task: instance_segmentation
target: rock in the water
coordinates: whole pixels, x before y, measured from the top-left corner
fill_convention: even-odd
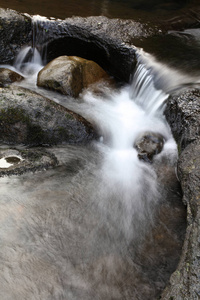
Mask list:
[[[182,300],[187,299],[199,299],[200,297],[199,281],[200,275],[200,254],[199,247],[200,225],[200,185],[199,181],[200,175],[200,146],[199,142],[200,138],[200,89],[188,89],[190,90],[180,92],[170,97],[167,103],[165,114],[170,125],[175,138],[178,144],[180,154],[180,158],[178,164],[178,175],[184,195],[183,199],[187,207],[187,228],[186,235],[181,258],[177,270],[172,275],[168,286],[164,291],[161,298],[163,300],[174,299],[178,299]]]
[[[138,158],[147,162],[152,162],[153,156],[161,152],[163,148],[164,142],[164,137],[158,133],[148,132],[138,137],[134,145],[134,146],[138,152]]]
[[[55,59],[49,63],[39,72],[38,76],[37,85],[46,88],[60,92],[63,94],[68,95],[74,97],[78,97],[78,96],[85,87],[86,89],[89,85],[108,77],[107,73],[97,64],[95,62],[78,57],[74,56],[62,56]]]
[[[179,92],[175,94],[168,99],[166,108],[165,113],[166,118],[170,125],[175,139],[178,145],[179,150],[183,150],[187,145],[194,141],[199,139],[200,131],[200,89],[187,89],[189,90]]]
[[[11,70],[6,68],[0,68],[0,87],[3,87],[8,85],[12,83],[17,81],[21,81],[23,78],[24,77],[14,71]]]
[[[199,279],[200,277],[200,249],[199,245],[200,239],[200,186],[199,182],[200,174],[200,143],[196,141],[197,142],[192,143],[185,148],[180,157],[178,165],[178,174],[184,194],[183,199],[187,205],[187,230],[181,258],[177,270],[172,275],[168,286],[163,293],[161,300],[178,299],[182,300],[187,299],[200,299]]]
[[[39,170],[48,169],[49,167],[53,167],[57,165],[58,161],[54,154],[49,152],[43,148],[27,149],[18,149],[9,148],[5,149],[0,149],[0,177],[6,176],[9,175],[15,175],[22,174],[29,171],[33,172]]]
[[[10,88],[1,89],[0,98],[0,141],[9,144],[18,144],[37,145],[67,143],[73,144],[74,143],[84,143],[96,137],[97,136],[92,126],[89,122],[79,115],[34,92],[29,91],[23,88],[13,86]]]

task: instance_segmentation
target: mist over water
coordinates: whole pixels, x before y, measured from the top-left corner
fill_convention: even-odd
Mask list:
[[[185,230],[184,226],[177,231],[170,227],[178,221],[184,223],[185,214],[181,206],[180,188],[174,173],[177,157],[177,148],[169,127],[163,115],[164,106],[168,96],[161,88],[157,90],[153,72],[140,58],[131,84],[116,91],[103,87],[104,96],[96,95],[90,90],[84,91],[79,101],[37,88],[35,82],[38,72],[42,67],[42,60],[36,48],[29,47],[22,49],[13,66],[25,76],[25,80],[20,85],[33,89],[85,117],[97,128],[101,136],[100,140],[86,146],[62,146],[48,149],[57,156],[61,163],[57,168],[44,172],[0,179],[2,189],[1,206],[6,218],[2,218],[0,230],[3,246],[0,251],[0,257],[4,263],[0,270],[3,287],[0,293],[3,300],[9,295],[15,299],[66,299],[70,300],[125,299],[156,299],[159,295],[177,264]],[[139,160],[134,144],[138,137],[149,131],[161,134],[165,141],[163,151],[155,157],[152,165]],[[169,186],[164,182],[164,178],[169,178]],[[170,204],[176,208],[172,214]]]

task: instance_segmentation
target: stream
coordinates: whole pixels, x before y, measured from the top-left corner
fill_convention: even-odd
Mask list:
[[[23,74],[26,78],[20,85],[38,92],[83,116],[96,126],[101,134],[101,139],[86,146],[61,145],[47,149],[56,155],[60,163],[58,167],[45,171],[1,178],[1,220],[0,233],[2,246],[0,251],[3,264],[1,268],[1,280],[3,284],[0,293],[1,299],[7,299],[4,295],[9,295],[10,299],[86,299],[157,299],[178,262],[186,228],[186,212],[181,200],[181,189],[175,173],[177,157],[177,147],[163,113],[168,94],[161,89],[157,89],[154,82],[156,78],[145,62],[146,54],[138,51],[138,65],[132,82],[116,91],[104,88],[104,97],[95,95],[90,90],[86,90],[79,101],[36,87],[36,75],[42,67],[42,61],[38,50],[30,51],[29,46],[20,52],[12,68]],[[133,146],[139,135],[150,131],[162,135],[164,139],[164,147],[161,153],[155,156],[153,164],[146,163],[138,159],[138,153]],[[148,58],[149,64],[154,61]],[[31,53],[30,58],[26,57]]]
[[[158,299],[179,262],[186,229],[186,210],[182,202],[182,192],[176,173],[178,154],[177,146],[164,116],[165,104],[170,92],[190,83],[199,84],[199,77],[195,74],[187,74],[180,69],[176,70],[165,62],[161,63],[152,55],[138,48],[138,63],[130,83],[115,90],[102,85],[103,95],[95,95],[90,88],[84,91],[79,100],[36,87],[37,75],[44,63],[37,49],[29,46],[22,49],[13,65],[9,67],[26,77],[19,85],[34,91],[81,115],[93,124],[100,134],[100,139],[87,145],[57,145],[46,149],[57,156],[60,165],[52,169],[0,178],[1,191],[0,202],[0,262],[0,299],[5,300],[40,300],[79,300],[115,300],[154,300]],[[148,163],[138,159],[138,154],[134,146],[138,138],[146,132],[153,132],[164,137],[164,145],[162,151],[154,157],[153,163]]]

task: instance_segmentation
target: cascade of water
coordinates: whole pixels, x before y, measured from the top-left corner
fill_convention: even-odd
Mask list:
[[[119,92],[110,94],[108,99],[102,99],[89,92],[84,95],[85,104],[81,107],[80,111],[84,111],[87,117],[92,114],[93,118],[103,137],[103,144],[99,145],[100,149],[104,152],[104,163],[102,167],[104,176],[102,190],[106,190],[107,195],[115,191],[116,195],[113,205],[113,211],[116,210],[112,217],[123,233],[127,237],[140,236],[144,236],[145,228],[153,219],[154,209],[159,198],[159,191],[157,185],[157,175],[151,166],[145,164],[138,159],[137,152],[134,148],[134,144],[138,136],[150,131],[161,134],[165,139],[164,149],[160,155],[172,156],[175,160],[177,154],[176,145],[171,134],[170,128],[167,124],[163,115],[164,104],[168,96],[163,91],[155,89],[153,78],[149,69],[143,64],[139,62],[131,85],[120,90]],[[102,201],[99,203],[105,214],[108,209],[107,197],[102,197]],[[119,217],[117,211],[120,206],[123,211]]]
[[[38,49],[38,40],[42,39],[42,37],[44,34],[44,30],[40,30],[41,24],[45,23],[47,18],[39,16],[35,15],[37,16],[33,16],[32,21],[32,46],[27,46],[22,49],[18,54],[14,62],[14,66],[17,71],[21,73],[26,77],[34,76],[36,78],[37,74],[44,65],[46,60],[46,47],[40,47],[40,49]]]
[[[130,89],[130,98],[132,98],[135,102],[136,103],[144,108],[144,109],[148,114],[152,114],[160,112],[162,115],[163,109],[163,105],[168,96],[161,90],[157,90],[154,85],[153,78],[152,73],[151,75],[151,70],[146,67],[139,59],[138,61],[135,73]]]
[[[14,64],[15,69],[21,73],[25,76],[29,76],[37,74],[39,71],[43,66],[42,59],[40,54],[37,48],[32,48],[31,46],[27,46],[21,50],[17,56],[15,61]]]

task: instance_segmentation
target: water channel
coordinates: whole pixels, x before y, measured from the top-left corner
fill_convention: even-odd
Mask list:
[[[24,67],[23,60],[30,52],[30,47],[22,49],[13,67],[27,78],[20,84],[43,95],[80,114],[96,126],[101,134],[101,138],[85,146],[61,145],[47,149],[57,156],[60,163],[56,168],[39,172],[0,178],[1,189],[0,206],[0,237],[1,243],[0,258],[3,263],[0,269],[1,282],[0,299],[42,299],[90,300],[104,299],[135,300],[158,299],[168,280],[178,263],[184,238],[186,223],[186,212],[182,202],[182,195],[176,172],[176,164],[178,156],[177,146],[163,114],[168,94],[176,88],[191,82],[199,84],[198,67],[195,72],[187,72],[188,64],[175,70],[179,57],[170,63],[161,62],[151,55],[138,48],[138,64],[131,83],[116,90],[104,88],[104,97],[96,95],[89,89],[84,93],[80,102],[76,102],[71,98],[37,88],[35,83],[37,72],[44,66],[39,52],[32,51],[33,55]],[[133,146],[138,137],[148,130],[164,136],[164,146],[162,152],[155,156],[153,165],[140,160]],[[91,14],[110,14],[102,11],[103,4],[108,9],[112,1],[101,1],[101,13],[96,10],[98,1],[85,1],[90,4]],[[195,50],[199,52],[199,37],[195,30],[185,34],[196,44]],[[37,12],[48,16],[53,4],[49,2],[43,14],[43,7],[37,6]],[[69,15],[79,7],[78,3],[69,5]],[[30,13],[34,11],[36,2],[29,5]],[[113,1],[115,8],[122,5],[121,1]],[[64,17],[57,9],[55,16]],[[176,8],[181,9],[182,5],[178,0]],[[22,11],[23,0],[17,4]],[[146,41],[147,48],[156,49]],[[131,5],[131,1],[126,1],[123,5]],[[84,9],[78,14],[85,15]],[[14,0],[11,6],[16,9]],[[155,8],[159,4],[155,1]],[[197,60],[195,54],[192,59]]]

